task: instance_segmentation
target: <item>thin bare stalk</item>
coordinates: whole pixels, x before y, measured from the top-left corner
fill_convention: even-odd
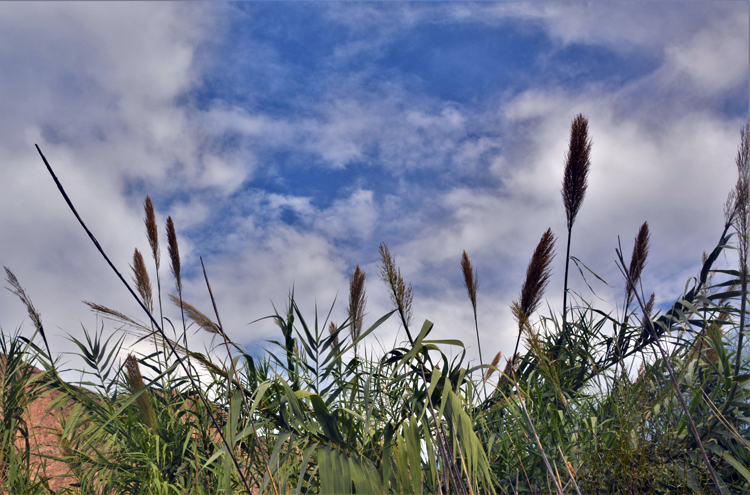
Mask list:
[[[196,392],[204,405],[213,425],[231,457],[243,484],[248,493],[252,492],[238,461],[224,435],[223,431],[211,410],[211,404],[198,386],[185,363],[179,356],[174,346],[152,314],[140,299],[131,286],[107,255],[96,238],[81,218],[51,166],[39,147],[35,144],[37,150],[43,160],[48,171],[53,179],[65,201],[78,221],[107,263],[147,315],[174,355],[190,382],[192,387]]]

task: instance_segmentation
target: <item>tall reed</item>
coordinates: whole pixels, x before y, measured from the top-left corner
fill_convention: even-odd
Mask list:
[[[568,275],[570,256],[570,249],[572,228],[585,196],[588,185],[588,178],[590,166],[590,154],[592,142],[588,135],[588,120],[580,113],[573,121],[571,125],[569,144],[564,172],[563,185],[561,192],[566,213],[567,227],[567,244],[564,281],[562,328],[565,328],[567,313]]]
[[[357,265],[355,270],[350,279],[350,284],[348,313],[350,322],[350,334],[352,342],[355,342],[354,349],[355,357],[357,354],[358,344],[357,342],[362,332],[363,320],[366,304],[365,278],[366,276],[365,272]]]
[[[519,299],[511,304],[511,310],[518,324],[518,335],[511,361],[515,365],[516,356],[518,352],[518,348],[523,330],[530,326],[530,317],[538,308],[541,303],[542,298],[551,276],[551,263],[555,255],[554,247],[555,236],[549,228],[542,236],[532,256],[527,268],[525,281],[522,287]]]
[[[482,357],[480,335],[479,336],[477,313],[477,292],[479,285],[477,271],[472,265],[470,260],[465,250],[464,250],[462,255],[461,264],[462,273],[464,278],[464,285],[468,296],[472,305],[478,349],[480,361],[480,366],[484,362]]]

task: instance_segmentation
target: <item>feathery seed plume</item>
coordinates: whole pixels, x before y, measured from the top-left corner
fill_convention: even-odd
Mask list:
[[[466,251],[464,249],[461,261],[461,266],[464,277],[464,283],[474,311],[476,315],[476,308],[477,304],[476,300],[477,290],[479,285],[476,268],[473,268]]]
[[[526,278],[521,290],[520,297],[518,304],[519,308],[527,319],[539,307],[546,287],[551,276],[551,270],[550,266],[555,254],[554,250],[555,236],[549,228],[543,235],[534,252],[527,268]]]
[[[148,240],[157,269],[158,272],[160,265],[160,254],[158,236],[158,230],[155,217],[155,212],[151,198],[147,195],[144,205],[145,216],[144,220],[146,227]]]
[[[561,191],[566,213],[568,235],[565,265],[563,300],[562,329],[566,328],[568,281],[571,241],[572,227],[585,196],[588,183],[588,177],[590,166],[590,154],[592,143],[588,135],[588,120],[582,114],[578,114],[572,122],[568,151],[566,157],[562,191]]]
[[[496,368],[501,358],[501,351],[499,351],[493,359],[490,365],[490,367],[486,372],[485,376],[485,380],[488,380],[496,370]]]
[[[379,250],[381,257],[381,266],[379,267],[381,278],[389,287],[391,300],[398,310],[402,319],[409,341],[413,342],[409,328],[411,322],[412,316],[413,290],[411,285],[406,286],[400,272],[400,269],[396,267],[395,263],[389,251],[387,244],[384,242],[380,244]]]
[[[738,179],[735,188],[733,211],[728,220],[735,228],[738,234],[739,265],[741,288],[741,298],[739,328],[735,356],[734,374],[739,376],[744,346],[746,305],[748,288],[748,253],[750,249],[750,137],[750,118],[747,122],[741,132],[741,143],[736,158],[736,164],[738,171]],[[737,388],[736,381],[731,387],[728,400],[730,401],[734,398]]]
[[[17,296],[23,303],[26,307],[30,318],[36,327],[39,328],[42,326],[40,314],[38,312],[35,308],[32,302],[21,285],[17,278],[11,270],[4,266],[6,273],[6,279],[12,288],[6,288],[11,292]]]
[[[170,216],[168,216],[167,223],[167,227],[168,251],[170,258],[170,262],[172,272],[176,280],[176,287],[179,294],[182,294],[181,273],[181,268],[179,252],[176,233],[173,221]]]
[[[569,145],[569,150],[566,156],[566,163],[563,182],[562,194],[567,216],[567,228],[571,229],[585,196],[588,183],[588,177],[590,166],[590,154],[592,142],[588,135],[588,119],[580,114],[572,121]]]
[[[102,317],[141,329],[146,331],[150,330],[147,326],[133,318],[127,316],[120,312],[102,305],[87,301],[82,302],[89,307],[93,311],[97,313]]]
[[[366,303],[365,284],[365,272],[360,269],[358,264],[350,280],[350,291],[348,312],[351,323],[350,330],[351,337],[353,342],[360,336],[363,324],[363,317]],[[357,348],[355,344],[355,355]]]
[[[338,347],[339,345],[339,341],[337,333],[338,329],[337,325],[333,322],[330,322],[329,329],[328,329],[330,335],[334,335],[334,342],[333,340],[334,347]]]
[[[725,210],[726,221],[731,222],[740,235],[739,249],[741,263],[746,265],[748,257],[748,234],[750,234],[750,144],[748,140],[750,122],[741,131],[741,143],[736,158],[736,164],[738,172],[738,178],[735,187],[730,193]]]
[[[644,222],[640,228],[636,238],[629,268],[629,276],[633,283],[626,286],[626,308],[632,302],[634,295],[634,291],[633,287],[638,284],[648,255],[650,236],[648,223]]]
[[[133,264],[130,266],[133,273],[132,279],[146,307],[151,311],[153,311],[153,306],[152,287],[148,273],[145,265],[144,258],[140,252],[136,247],[133,257]]]
[[[26,307],[29,317],[41,335],[50,358],[52,359],[50,348],[48,343],[46,337],[42,323],[40,313],[35,308],[31,300],[28,296],[15,275],[9,268],[4,267],[6,274],[6,280],[11,286],[11,288],[7,288],[10,292],[17,296]]]
[[[481,345],[478,327],[477,310],[477,291],[479,284],[476,268],[473,268],[465,249],[462,254],[461,265],[465,287],[472,305],[474,318],[476,335],[477,339],[480,362],[481,365],[483,363],[483,359],[481,351]]]
[[[650,297],[645,306],[644,316],[646,319],[650,319],[652,314],[655,301],[655,293],[652,292],[651,296]]]
[[[203,313],[193,306],[176,296],[170,293],[170,299],[177,307],[181,307],[190,319],[202,329],[213,334],[221,335],[221,330],[219,326]]]
[[[526,278],[522,287],[519,300],[512,303],[511,307],[513,314],[519,325],[519,331],[514,353],[514,359],[517,352],[522,330],[528,323],[530,316],[540,306],[544,291],[549,282],[551,275],[551,263],[555,255],[554,249],[555,237],[549,227],[540,240],[527,267]]]
[[[133,354],[129,354],[126,359],[124,365],[126,373],[127,384],[132,395],[146,387],[145,383],[142,376],[137,359]],[[156,427],[156,416],[151,399],[149,391],[145,390],[140,394],[136,400],[137,406],[146,424],[153,429]]]

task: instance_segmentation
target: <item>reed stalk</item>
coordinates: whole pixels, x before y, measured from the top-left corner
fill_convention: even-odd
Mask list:
[[[155,210],[151,198],[147,195],[144,204],[144,212],[145,214],[144,221],[146,228],[147,237],[151,251],[153,261],[155,262],[157,291],[160,313],[160,321],[163,328],[163,311],[160,278],[160,249],[158,235],[158,230],[155,215]]]
[[[362,271],[358,264],[350,280],[350,287],[348,312],[350,323],[350,334],[354,347],[354,355],[357,356],[358,345],[357,340],[361,334],[363,323],[363,319],[366,303],[365,281],[366,273]]]
[[[563,181],[562,196],[566,212],[568,238],[567,243],[564,282],[562,327],[564,332],[566,323],[567,309],[568,279],[572,228],[585,196],[588,184],[588,178],[590,166],[590,154],[592,143],[588,135],[588,119],[579,113],[572,123]]]
[[[382,279],[388,287],[390,299],[397,309],[410,344],[414,345],[414,340],[409,329],[412,317],[413,291],[411,285],[406,286],[400,271],[391,255],[387,245],[384,241],[379,248],[381,259],[380,274]]]
[[[25,290],[20,284],[17,278],[11,270],[6,267],[4,267],[6,274],[6,279],[11,286],[6,290],[8,290],[19,298],[26,307],[29,317],[35,326],[40,335],[41,335],[50,360],[52,360],[52,356],[47,338],[45,333],[40,314],[36,309],[27,294]]]
[[[511,308],[513,314],[519,325],[518,334],[512,358],[511,369],[514,365],[523,329],[529,325],[529,320],[533,312],[537,311],[551,276],[551,263],[555,255],[554,248],[555,238],[550,228],[542,236],[532,256],[528,266],[524,283],[522,287],[519,300],[512,303]]]
[[[461,264],[462,273],[464,278],[464,285],[468,296],[472,305],[475,327],[479,355],[480,361],[480,365],[484,363],[482,355],[480,337],[478,328],[477,307],[477,292],[479,285],[477,272],[476,268],[472,266],[471,262],[465,250],[464,250],[462,255]]]
[[[748,283],[748,251],[750,251],[750,145],[748,141],[748,134],[750,130],[750,119],[741,132],[741,143],[736,158],[736,164],[738,171],[738,179],[734,190],[734,194],[732,222],[739,236],[738,244],[740,281],[741,285],[741,297],[740,318],[736,353],[734,367],[734,376],[739,375],[740,368],[743,351],[744,329],[746,314]],[[730,401],[735,397],[737,388],[737,381],[734,379],[729,396]]]

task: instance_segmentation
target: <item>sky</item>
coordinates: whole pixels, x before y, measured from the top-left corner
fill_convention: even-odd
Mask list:
[[[226,333],[256,354],[280,333],[269,320],[249,324],[286,307],[291,289],[305,317],[314,321],[315,309],[340,324],[346,317],[349,278],[358,264],[366,272],[366,327],[392,308],[388,293],[378,274],[380,242],[386,242],[406,282],[414,287],[414,322],[433,321],[435,337],[463,339],[468,359],[479,361],[472,312],[459,264],[464,249],[479,273],[478,318],[484,361],[513,352],[517,328],[508,306],[518,296],[532,251],[547,227],[557,235],[557,254],[541,314],[561,311],[567,221],[560,191],[571,121],[579,112],[587,117],[593,143],[588,191],[573,229],[571,253],[608,284],[571,268],[571,288],[604,310],[617,312],[625,287],[614,262],[618,236],[628,257],[639,226],[648,221],[652,245],[642,284],[662,308],[669,305],[699,271],[702,252],[713,250],[723,226],[723,204],[736,179],[734,160],[748,114],[749,8],[747,1],[559,2],[4,2],[0,3],[0,263],[13,271],[39,310],[54,352],[75,366],[71,338],[83,339],[83,330],[113,335],[119,326],[96,317],[81,301],[92,301],[146,319],[71,215],[33,146],[39,144],[82,216],[119,269],[128,274],[134,248],[149,253],[142,216],[146,194],[154,201],[162,246],[160,278],[164,295],[174,292],[163,227],[168,214],[175,221],[183,267],[184,298],[210,316],[211,307],[199,263],[203,256]],[[0,327],[5,334],[34,332],[23,306],[9,291],[0,294]],[[376,355],[405,338],[395,318],[381,326],[366,343]],[[195,349],[211,348],[210,335],[189,331]],[[165,313],[177,323],[180,314],[168,306]]]

